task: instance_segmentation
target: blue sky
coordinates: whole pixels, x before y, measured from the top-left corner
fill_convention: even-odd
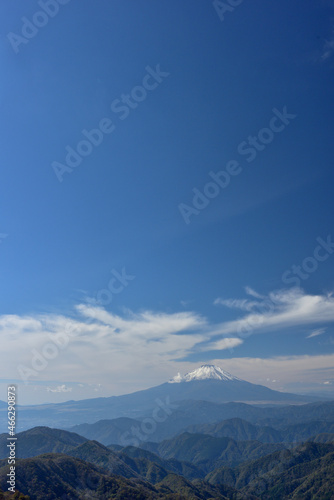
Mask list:
[[[18,381],[22,403],[56,401],[128,392],[160,383],[179,372],[189,371],[203,362],[214,362],[242,378],[283,390],[332,392],[334,358],[333,247],[333,138],[334,2],[244,1],[223,13],[224,6],[203,0],[146,0],[54,1],[19,0],[0,4],[1,109],[0,252],[0,322],[3,356],[0,399],[4,399],[7,382]],[[51,337],[65,331],[68,337],[61,348]],[[44,358],[39,365],[32,365],[36,351]],[[215,173],[223,182],[212,184]],[[69,150],[73,164],[65,162]]]

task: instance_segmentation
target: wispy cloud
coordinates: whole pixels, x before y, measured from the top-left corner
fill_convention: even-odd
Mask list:
[[[245,289],[246,294],[252,296],[256,298],[261,299],[265,298],[264,296],[260,294],[250,287],[248,286],[246,286]]]
[[[53,314],[19,316],[15,315],[0,316],[0,332],[4,348],[3,367],[9,378],[18,379],[22,373],[29,373],[29,383],[40,380],[60,380],[59,384],[52,385],[48,384],[50,393],[65,392],[69,380],[77,383],[98,384],[108,382],[119,389],[121,383],[140,383],[137,373],[151,382],[155,377],[152,371],[155,366],[163,380],[171,375],[169,367],[197,352],[206,352],[214,350],[224,350],[240,345],[243,341],[230,335],[220,336],[213,335],[217,327],[199,314],[190,311],[167,314],[160,312],[144,311],[137,313],[126,311],[121,316],[87,304],[82,304],[77,306],[72,317]],[[11,361],[15,352],[15,364]]]
[[[250,312],[255,309],[259,306],[259,303],[255,301],[250,301],[247,299],[225,299],[219,298],[214,301],[215,306],[216,305],[222,305],[232,309],[237,309],[245,311]]]
[[[219,304],[229,307],[235,307],[251,313],[243,317],[232,321],[221,323],[219,330],[220,334],[237,334],[244,331],[252,331],[253,333],[267,331],[274,331],[283,328],[287,329],[296,326],[313,325],[334,322],[334,298],[332,294],[324,295],[309,295],[299,288],[287,290],[280,290],[270,293],[264,300],[255,302],[256,301],[245,299],[216,299],[214,304]],[[253,312],[254,310],[261,311],[257,313]]]
[[[214,302],[215,305],[223,305],[229,308],[234,309],[238,309],[249,312],[259,307],[262,303],[262,302],[246,299],[227,299],[217,298]],[[246,285],[245,290],[246,294],[257,299],[265,299],[265,296],[260,294],[250,287]]]
[[[132,337],[135,336],[144,336],[148,338],[153,335],[154,337],[161,336],[172,333],[176,333],[189,330],[201,328],[207,324],[207,321],[201,316],[191,312],[185,312],[169,314],[146,311],[136,314],[129,311],[127,317],[123,318],[117,315],[111,313],[102,308],[88,306],[83,304],[77,306],[77,309],[84,317],[96,320],[101,323]]]
[[[318,329],[317,329],[311,332],[306,338],[311,338],[316,337],[323,334],[324,332],[325,334],[326,328],[320,328]]]
[[[331,39],[326,41],[324,45],[323,51],[321,57],[322,60],[325,61],[330,58],[331,58],[334,53],[334,32]]]
[[[216,336],[212,337],[212,332],[216,330],[216,325],[210,325],[206,319],[192,312],[186,312],[171,314],[144,312],[137,314],[130,312],[127,318],[122,318],[99,308],[91,308],[80,304],[78,308],[79,312],[88,318],[92,317],[111,328],[117,334],[110,339],[113,347],[130,349],[130,346],[136,345],[139,350],[144,349],[165,356],[170,356],[174,359],[180,359],[194,351],[225,350],[239,345],[244,342],[239,338],[227,337],[217,340]]]

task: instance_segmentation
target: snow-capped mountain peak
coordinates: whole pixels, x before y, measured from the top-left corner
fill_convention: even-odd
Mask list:
[[[201,367],[191,372],[186,374],[183,376],[179,373],[168,382],[170,383],[174,383],[189,382],[199,380],[204,380],[211,379],[216,380],[227,381],[240,380],[240,379],[223,370],[219,367],[214,365],[202,365]]]

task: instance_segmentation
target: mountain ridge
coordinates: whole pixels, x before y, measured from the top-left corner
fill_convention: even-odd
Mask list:
[[[112,419],[123,417],[141,419],[154,416],[161,422],[167,419],[178,407],[180,401],[202,401],[221,404],[221,403],[240,402],[255,405],[278,405],[301,404],[312,402],[314,398],[276,391],[264,386],[255,384],[242,380],[214,365],[203,365],[199,368],[182,377],[177,376],[177,381],[164,383],[150,388],[124,395],[51,404],[27,406],[20,406],[20,418],[18,431],[37,426],[45,426],[61,428],[68,428],[76,424],[92,423],[105,419]],[[5,416],[0,422],[4,422],[0,431],[5,429]],[[0,417],[2,411],[6,411],[6,408],[0,409]]]

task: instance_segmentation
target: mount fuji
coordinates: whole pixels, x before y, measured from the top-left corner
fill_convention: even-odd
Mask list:
[[[252,404],[285,404],[309,402],[315,399],[293,394],[276,391],[261,385],[254,384],[238,378],[218,366],[217,365],[203,365],[193,371],[182,376],[180,373],[173,378],[168,382],[157,387],[143,391],[147,393],[153,390],[162,390],[167,393],[172,401],[189,400],[202,400],[217,403],[236,402],[240,402]]]
[[[185,374],[186,375],[182,377],[180,373],[169,381],[169,383],[174,383],[189,382],[197,380],[209,380],[207,379],[216,380],[228,381],[239,380],[240,382],[240,379],[221,369],[221,368],[214,365],[202,365],[201,367],[189,373]]]
[[[122,417],[141,419],[151,414],[154,409],[178,407],[179,403],[198,406],[227,403],[247,403],[253,405],[284,405],[299,404],[319,401],[320,398],[316,398],[275,391],[261,385],[257,385],[240,379],[217,366],[211,365],[203,365],[197,369],[184,375],[179,374],[167,382],[151,388],[120,396],[116,396],[81,400],[62,403],[20,407],[20,431],[36,426],[48,426],[60,428],[68,428],[75,424],[88,423],[93,423],[103,419],[114,419]]]

